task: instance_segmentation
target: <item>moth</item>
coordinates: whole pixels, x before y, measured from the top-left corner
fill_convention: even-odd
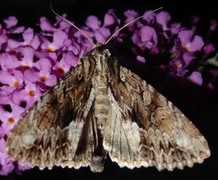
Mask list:
[[[26,112],[9,135],[7,139],[7,151],[14,159],[24,163],[29,163],[32,167],[37,166],[41,169],[47,168],[51,169],[55,166],[80,168],[88,165],[93,172],[99,172],[103,171],[105,161],[108,156],[121,167],[127,167],[131,169],[137,167],[147,167],[154,166],[159,170],[167,169],[171,171],[175,168],[183,169],[184,166],[192,167],[194,163],[201,163],[206,158],[210,156],[210,152],[207,141],[201,133],[183,113],[165,97],[137,75],[119,64],[118,59],[110,54],[109,50],[101,46],[97,45],[92,51],[82,57],[77,67],[71,70],[62,78],[38,100],[32,108]]]

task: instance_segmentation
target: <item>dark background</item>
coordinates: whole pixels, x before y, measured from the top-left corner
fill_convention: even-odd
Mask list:
[[[199,129],[208,141],[212,153],[211,157],[205,160],[203,164],[195,164],[193,168],[186,168],[183,170],[175,170],[172,172],[165,171],[159,172],[154,168],[142,168],[131,170],[124,168],[119,168],[117,164],[112,162],[108,159],[105,165],[105,169],[102,173],[94,174],[87,168],[82,168],[78,170],[72,169],[67,169],[55,168],[51,171],[45,170],[41,171],[36,168],[26,171],[20,175],[12,174],[7,177],[0,177],[0,179],[7,180],[29,180],[46,178],[51,179],[82,179],[86,178],[93,179],[119,179],[117,178],[128,179],[165,179],[169,180],[172,179],[218,179],[218,128],[217,124],[218,118],[218,94],[217,90],[211,91],[197,86],[184,79],[176,78],[154,69],[148,69],[142,73],[140,70],[139,74],[150,83],[178,106],[191,120]],[[155,9],[161,6],[168,11],[175,21],[179,21],[188,26],[190,22],[190,17],[194,15],[200,15],[202,24],[202,34],[204,34],[209,26],[209,20],[212,18],[218,18],[217,7],[214,0],[200,1],[193,1],[175,0],[169,1],[161,0],[127,0],[123,1],[113,0],[53,0],[53,6],[55,10],[61,14],[66,12],[70,20],[71,18],[79,24],[83,24],[87,16],[91,14],[101,17],[108,9],[112,8],[116,10],[118,14],[128,9],[134,9],[142,13],[146,10],[151,9]],[[49,5],[50,0],[0,0],[0,23],[5,18],[11,15],[18,16],[19,24],[34,27],[39,22],[39,16],[45,16],[54,21],[54,15],[51,11]]]

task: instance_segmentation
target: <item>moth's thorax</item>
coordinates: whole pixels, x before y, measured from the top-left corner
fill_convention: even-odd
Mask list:
[[[100,51],[97,47],[96,52],[94,49],[93,53],[93,57],[96,59],[95,74],[95,75],[93,79],[93,86],[95,90],[95,101],[94,105],[96,124],[97,122],[97,127],[102,131],[105,126],[106,121],[108,116],[109,103],[108,96],[108,63],[107,65],[108,58],[110,55],[109,51],[107,49],[101,50]]]

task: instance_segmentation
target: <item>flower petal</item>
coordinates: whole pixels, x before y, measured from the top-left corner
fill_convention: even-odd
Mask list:
[[[22,56],[21,57],[21,65],[26,68],[32,68],[34,63],[33,61],[34,55],[35,50],[33,48],[29,47],[21,47],[19,48],[19,52],[20,52]]]
[[[185,46],[190,43],[191,39],[193,36],[193,31],[189,30],[183,30],[179,32],[178,37],[180,40],[182,46]]]
[[[156,22],[161,25],[164,31],[168,29],[167,27],[169,20],[170,22],[171,17],[168,12],[164,11],[160,11],[162,12],[157,13],[156,18]]]
[[[138,55],[137,54],[136,59],[140,62],[145,63],[146,59],[145,61],[145,57]]]
[[[141,31],[141,35],[140,33],[141,39],[141,40],[145,45],[146,47],[150,49],[151,47],[155,47],[157,44],[158,38],[157,40],[157,35],[155,29],[149,26],[146,26],[142,28]]]
[[[14,69],[20,66],[20,62],[19,62],[17,57],[8,53],[1,53],[0,56],[0,64],[3,70]]]
[[[149,10],[145,12],[143,16],[143,20],[147,21],[149,23],[154,23],[156,19],[156,15],[153,10]]]
[[[92,29],[92,30],[96,30],[96,29],[100,28],[101,22],[96,16],[88,16],[87,20],[86,21],[86,25]]]
[[[35,63],[35,67],[36,67],[40,70],[39,74],[44,74],[45,75],[50,74],[51,69],[52,65],[50,60],[47,58],[42,58]]]
[[[109,36],[110,36],[110,32],[109,29],[105,28],[101,28],[99,29],[94,32],[95,34],[96,41],[99,43],[104,44]]]
[[[18,21],[16,17],[15,16],[12,16],[8,17],[8,18],[4,20],[4,24],[5,23],[7,28],[9,29],[17,25]]]
[[[193,71],[195,72],[191,72],[193,73],[187,78],[196,84],[198,85],[202,85],[203,81],[202,77],[200,72],[196,71]]]
[[[78,55],[76,56],[71,52],[66,52],[68,53],[64,54],[63,59],[67,64],[66,64],[63,66],[65,68],[66,66],[68,70],[68,68],[67,63],[69,65],[73,67],[76,67],[77,65],[78,59],[79,61],[79,56]]]
[[[57,83],[57,79],[55,75],[50,75],[47,79],[45,83],[46,85],[50,87],[53,86]]]
[[[57,49],[61,48],[62,46],[63,48],[63,44],[64,40],[66,40],[68,36],[64,31],[58,31],[54,32],[53,36],[53,40],[52,45]]]
[[[193,52],[200,51],[204,45],[204,42],[201,36],[195,35],[190,45],[189,50],[191,52]]]
[[[115,16],[112,10],[110,11],[109,12],[105,14],[104,19],[104,26],[109,26],[115,24],[115,22],[119,21],[118,20]]]
[[[126,17],[125,23],[127,23],[136,18],[137,16],[138,18],[138,13],[134,10],[128,10],[124,12],[124,14]]]
[[[216,49],[212,43],[209,43],[205,45],[204,48],[204,54],[207,55],[208,55],[216,50]]]
[[[42,31],[53,31],[54,29],[54,28],[50,21],[45,17],[41,17],[40,20],[40,27]]]
[[[5,70],[1,70],[0,73],[0,82],[3,84],[9,85],[13,83],[14,78],[13,77],[9,72]]]

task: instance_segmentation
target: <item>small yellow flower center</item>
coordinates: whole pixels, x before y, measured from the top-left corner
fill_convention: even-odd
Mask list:
[[[41,75],[40,78],[41,82],[45,82],[47,79],[48,78],[44,75]]]
[[[49,52],[54,52],[55,50],[55,48],[53,46],[49,45],[47,49]]]
[[[57,71],[58,69],[58,73],[63,74],[65,72],[63,68],[62,67],[58,67]]]
[[[29,69],[31,67],[29,65],[25,64],[22,65],[22,66],[24,70]]]
[[[190,48],[191,47],[187,44],[188,45],[183,46],[184,51],[189,52]]]
[[[29,90],[28,93],[28,95],[33,97],[34,95],[35,97],[35,91],[31,90]]]
[[[14,80],[13,85],[15,88],[19,86],[19,82],[16,80]]]
[[[10,124],[12,124],[16,121],[11,117],[7,119],[7,122]]]
[[[181,64],[175,63],[173,63],[173,68],[175,69],[179,69],[181,66]]]

